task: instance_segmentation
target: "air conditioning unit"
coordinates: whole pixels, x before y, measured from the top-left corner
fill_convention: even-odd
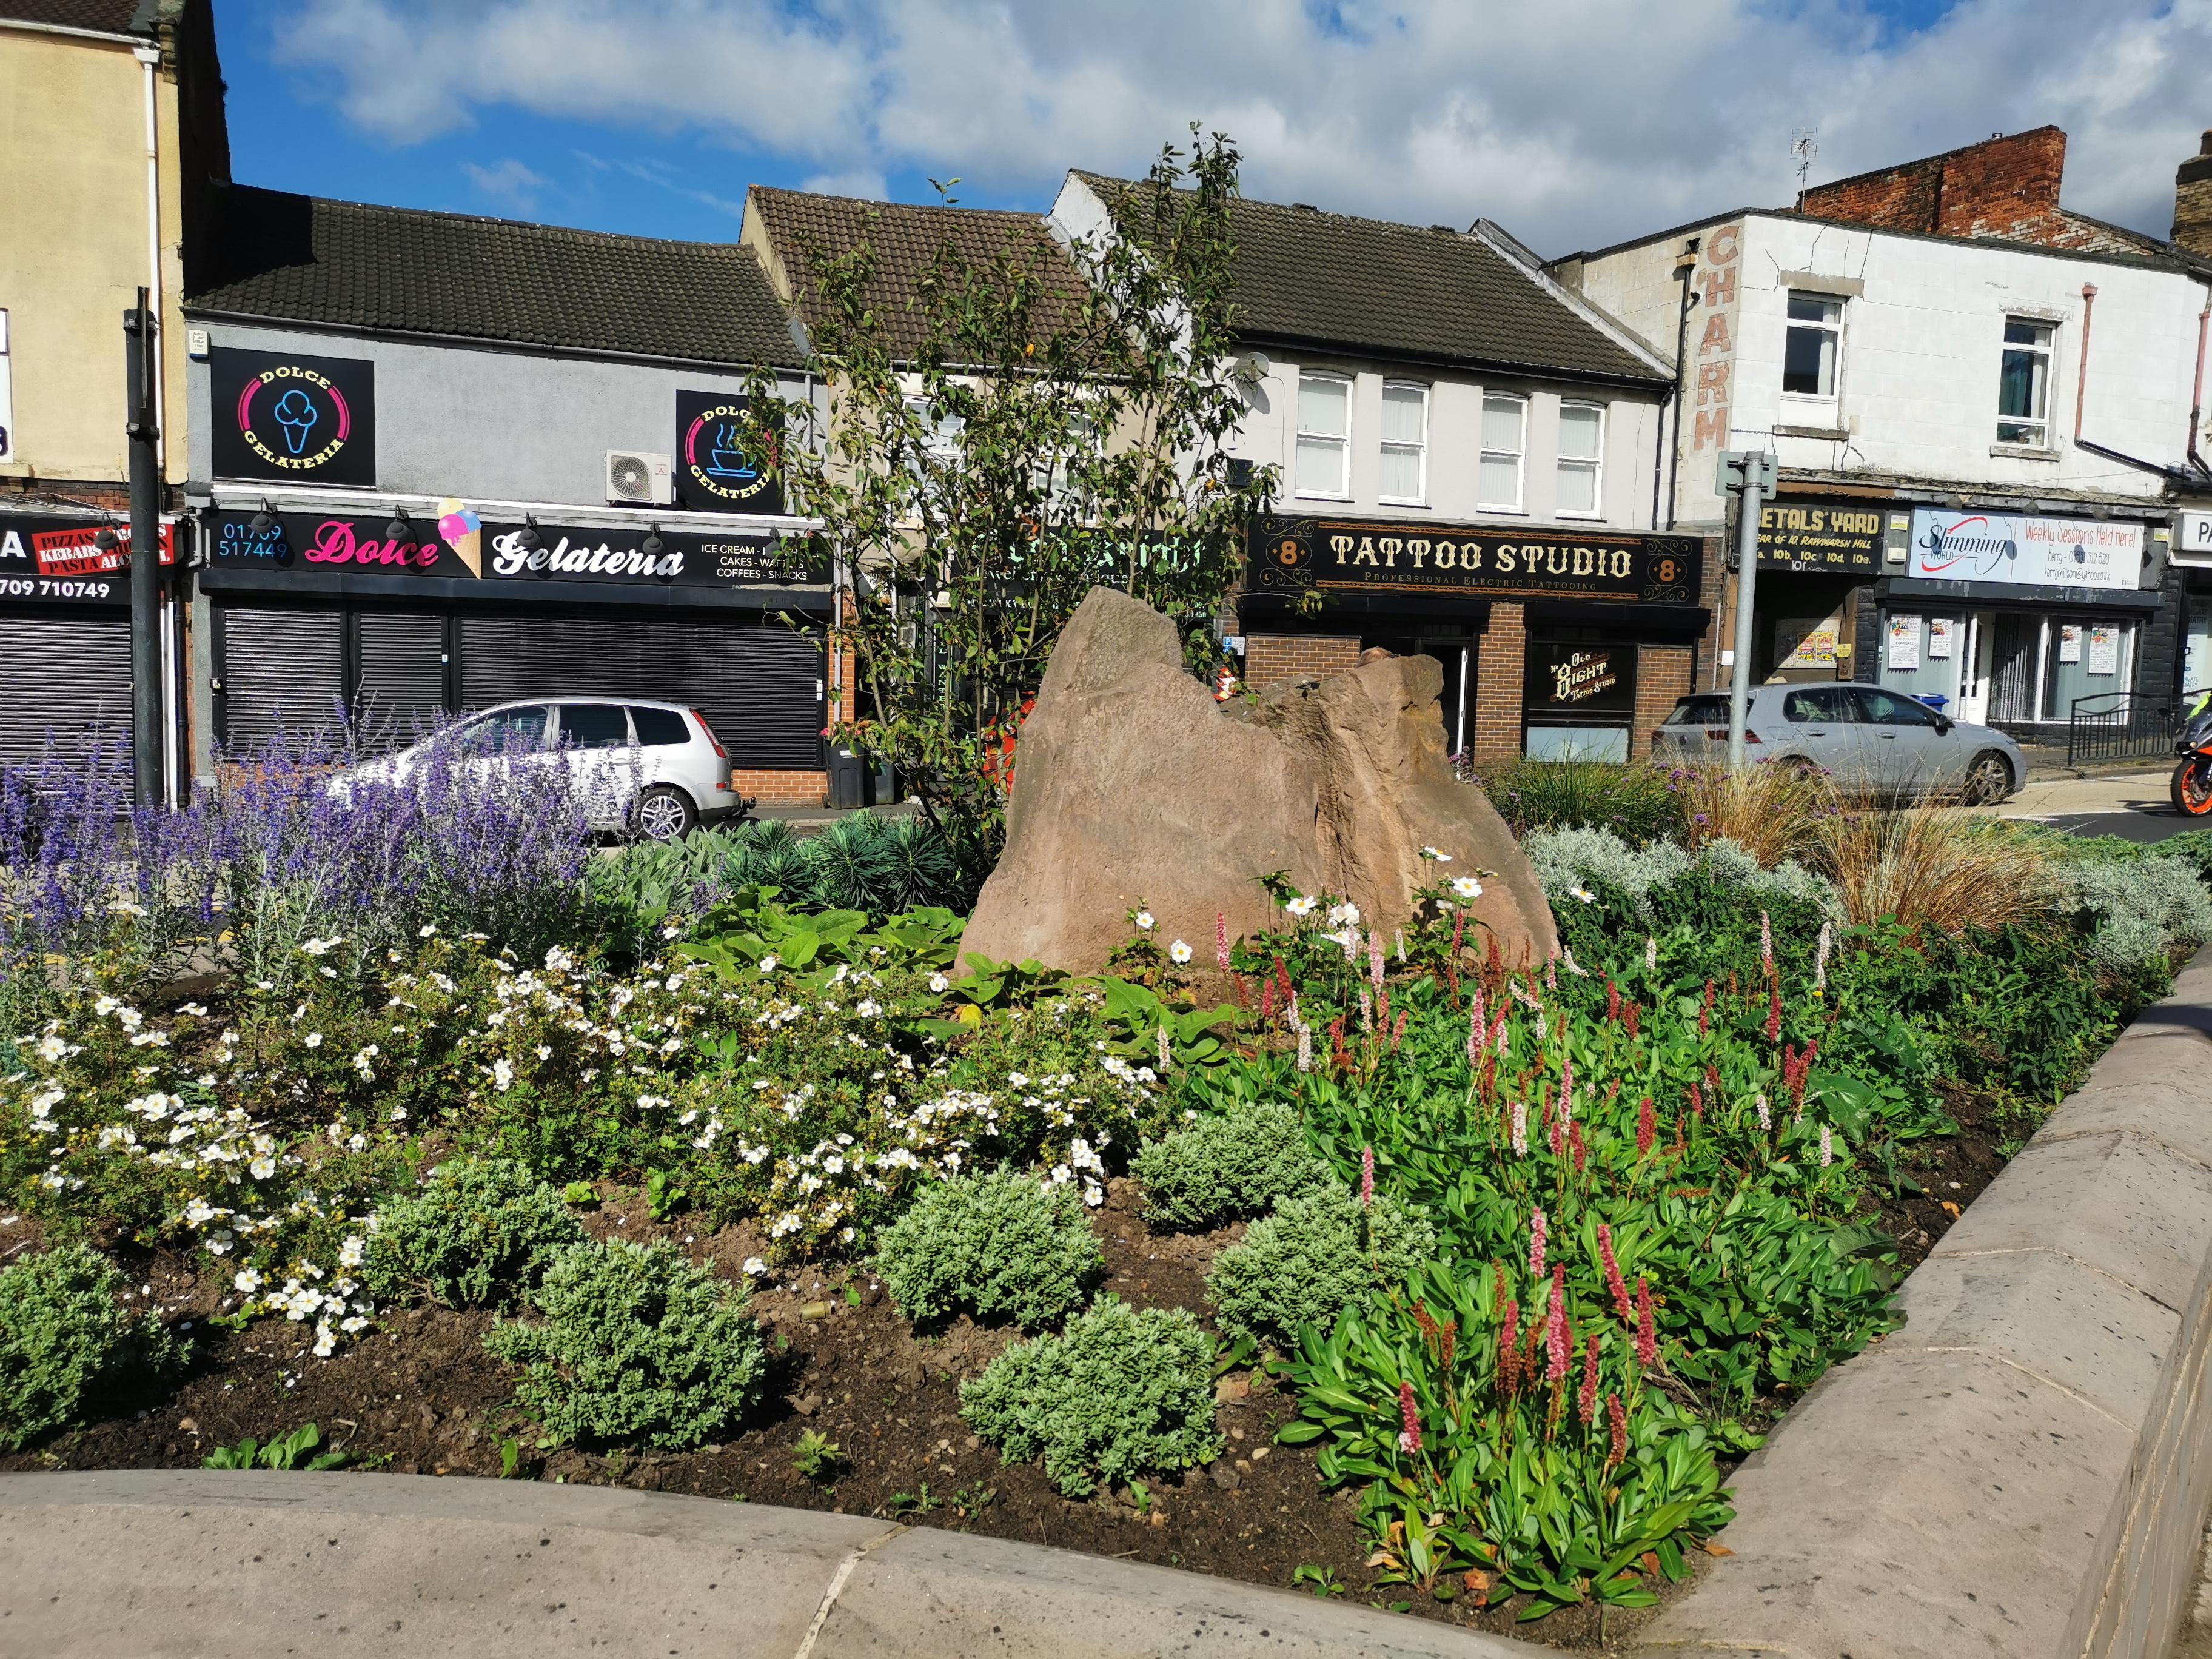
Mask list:
[[[640,452],[613,450],[606,452],[606,498],[614,504],[666,505],[672,502],[672,456]]]

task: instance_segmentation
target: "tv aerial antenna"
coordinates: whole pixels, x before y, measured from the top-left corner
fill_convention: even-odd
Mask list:
[[[1790,143],[1790,152],[1797,176],[1800,203],[1805,191],[1811,166],[1817,157],[1819,137],[1816,129],[1793,130]]]

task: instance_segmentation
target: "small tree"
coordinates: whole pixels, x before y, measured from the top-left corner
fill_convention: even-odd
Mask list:
[[[834,711],[831,737],[893,762],[979,884],[1001,845],[1015,736],[1064,625],[1093,585],[1117,586],[1176,618],[1195,657],[1214,658],[1209,625],[1242,567],[1245,523],[1272,498],[1274,470],[1234,467],[1224,448],[1248,408],[1237,381],[1230,202],[1236,197],[1238,155],[1226,139],[1193,129],[1190,151],[1165,147],[1145,180],[1112,189],[1117,234],[1068,250],[1087,282],[1076,292],[1052,264],[1063,256],[1026,238],[982,260],[941,247],[908,305],[921,324],[921,344],[895,347],[888,319],[870,305],[874,248],[806,249],[814,272],[811,367],[829,391],[827,413],[779,398],[772,374],[757,372],[750,388],[753,441],[780,455],[789,508],[823,521],[808,554],[830,562],[847,597],[837,643],[854,654],[857,696]]]

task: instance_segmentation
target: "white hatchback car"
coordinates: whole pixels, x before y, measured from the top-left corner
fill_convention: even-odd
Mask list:
[[[402,781],[421,765],[434,744],[463,757],[462,765],[474,769],[560,764],[570,769],[595,830],[635,833],[661,842],[678,838],[697,824],[728,817],[745,805],[733,785],[732,762],[702,712],[683,704],[641,698],[563,697],[505,702],[461,720],[434,738],[349,769],[332,782],[342,799],[348,782]]]

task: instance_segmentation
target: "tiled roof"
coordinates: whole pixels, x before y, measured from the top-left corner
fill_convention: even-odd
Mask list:
[[[755,185],[748,198],[791,283],[795,305],[811,325],[822,312],[816,294],[816,257],[845,253],[866,241],[875,255],[875,272],[865,299],[884,322],[892,351],[908,354],[920,346],[927,329],[922,311],[915,301],[920,283],[944,250],[971,265],[984,268],[1012,255],[1034,264],[1046,285],[1047,298],[1038,319],[1048,329],[1080,304],[1087,293],[1082,277],[1038,216],[1018,212],[872,202]]]
[[[186,306],[200,310],[360,328],[734,364],[797,364],[788,320],[753,254],[740,245],[662,240],[471,216],[338,202],[236,185],[223,191],[186,280]]]
[[[1663,383],[1668,374],[1601,328],[1482,237],[1444,227],[1424,228],[1241,198],[1230,206],[1230,231],[1237,244],[1235,300],[1239,332],[1247,337],[1317,343],[1380,356],[1400,356]],[[1078,173],[1111,209],[1130,187],[1125,181]]]
[[[151,36],[156,9],[152,0],[0,0],[0,21],[16,21],[105,33]]]

